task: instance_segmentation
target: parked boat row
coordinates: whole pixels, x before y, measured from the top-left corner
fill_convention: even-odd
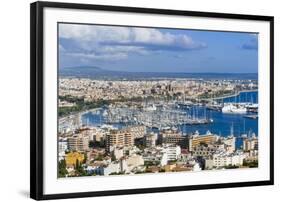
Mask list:
[[[192,110],[188,108],[188,110],[179,109],[177,104],[161,106],[157,106],[154,104],[147,104],[141,108],[137,108],[133,106],[130,107],[126,106],[113,106],[106,109],[106,113],[103,113],[106,123],[111,124],[120,124],[118,123],[127,124],[137,124],[144,125],[151,128],[157,128],[159,129],[165,127],[170,127],[182,125],[187,125],[206,124],[214,122],[211,118],[207,118],[206,113],[200,116],[196,113],[196,109],[192,108]]]

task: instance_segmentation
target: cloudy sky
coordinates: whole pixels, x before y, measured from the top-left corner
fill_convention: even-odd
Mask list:
[[[147,28],[126,27],[71,24],[59,24],[59,60],[60,68],[78,66],[96,66],[104,69],[120,71],[143,72],[207,72],[230,73],[256,73],[258,69],[258,48],[257,35],[248,33],[218,32],[189,30],[171,29]]]

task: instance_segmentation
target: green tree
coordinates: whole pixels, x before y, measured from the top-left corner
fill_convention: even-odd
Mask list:
[[[63,160],[59,161],[59,177],[67,177],[65,176],[69,173],[68,172],[66,168],[66,162],[63,158]]]
[[[76,173],[78,176],[87,176],[87,173],[84,169],[82,165],[79,161],[80,160],[76,159],[76,163],[75,167]]]
[[[88,158],[87,157],[87,153],[84,153],[84,158],[83,163],[85,164],[86,163]]]
[[[111,156],[111,161],[116,161],[117,160],[115,155],[113,153]]]

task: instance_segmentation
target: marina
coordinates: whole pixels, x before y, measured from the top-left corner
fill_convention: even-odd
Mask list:
[[[99,126],[106,124],[110,124],[119,129],[132,125],[145,125],[149,130],[157,132],[164,128],[171,127],[176,127],[182,134],[191,134],[197,131],[201,134],[205,134],[208,130],[215,134],[218,134],[224,136],[228,136],[231,132],[230,128],[233,124],[233,132],[236,137],[241,137],[242,134],[246,134],[252,132],[258,135],[258,114],[248,111],[245,113],[222,113],[221,110],[210,110],[208,106],[191,105],[191,103],[188,108],[176,108],[176,105],[172,105],[170,104],[164,109],[158,105],[151,105],[146,107],[141,110],[132,108],[129,109],[125,107],[111,109],[109,108],[105,108],[85,113],[81,116],[81,120],[84,125]],[[243,99],[244,102],[240,104],[246,106],[250,103],[252,97],[257,97],[257,92],[246,92],[239,94],[240,98],[227,98],[227,101],[238,99]],[[244,100],[246,97],[250,100]],[[258,103],[253,103],[250,105],[254,105]],[[238,145],[242,144],[238,141]]]
[[[156,107],[154,104],[149,107],[145,107],[142,109],[130,108],[126,107],[120,108],[113,107],[106,110],[104,113],[107,124],[118,123],[130,124],[135,125],[143,125],[149,128],[156,128],[161,130],[161,128],[177,126],[182,125],[188,125],[207,124],[213,121],[211,119],[207,119],[205,111],[205,116],[198,117],[197,108],[191,108],[195,111],[191,112],[190,108],[182,109],[178,109],[175,105],[163,108],[164,107]]]

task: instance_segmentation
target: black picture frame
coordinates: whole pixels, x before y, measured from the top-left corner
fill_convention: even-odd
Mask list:
[[[30,197],[37,200],[71,198],[116,195],[162,192],[181,191],[207,189],[211,189],[235,187],[270,185],[274,185],[274,98],[274,26],[274,17],[270,16],[246,15],[222,13],[187,11],[177,10],[142,8],[113,6],[96,5],[69,3],[45,2],[36,2],[31,4],[30,11],[30,69],[30,110]],[[187,16],[204,17],[230,19],[266,21],[270,22],[270,109],[270,179],[265,181],[256,181],[232,183],[210,184],[185,186],[145,188],[141,189],[118,190],[90,192],[77,193],[57,194],[45,195],[43,191],[43,127],[43,107],[44,103],[43,98],[43,27],[44,20],[43,9],[47,7],[50,8],[73,9],[87,10],[112,11],[136,13],[161,14],[169,16]]]

